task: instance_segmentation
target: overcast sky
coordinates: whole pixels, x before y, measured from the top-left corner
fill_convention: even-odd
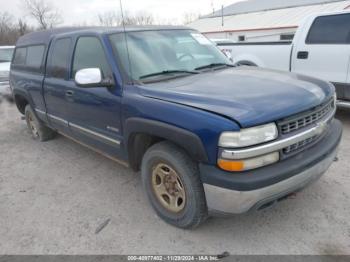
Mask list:
[[[177,22],[181,21],[184,13],[189,12],[198,13],[202,15],[212,12],[213,6],[216,10],[221,8],[221,5],[228,5],[243,0],[122,0],[124,10],[127,10],[133,12],[146,11],[153,14],[156,19],[164,22],[168,21]],[[85,22],[89,24],[92,24],[97,21],[97,14],[113,10],[120,11],[119,0],[45,0],[50,1],[60,10],[64,20],[64,25],[81,24]],[[25,11],[21,5],[22,0],[0,0],[0,12],[6,11],[17,17],[22,17],[25,15]],[[26,21],[31,21],[28,17]]]

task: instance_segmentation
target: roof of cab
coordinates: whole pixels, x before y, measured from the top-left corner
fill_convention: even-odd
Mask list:
[[[27,34],[19,38],[15,46],[19,46],[34,45],[43,44],[47,45],[50,41],[52,37],[69,33],[101,33],[99,34],[108,33],[113,33],[124,32],[124,27],[61,27],[63,28],[58,28],[47,30],[39,31]],[[184,26],[126,26],[125,29],[126,32],[139,31],[144,31],[165,30],[171,30],[192,29]]]

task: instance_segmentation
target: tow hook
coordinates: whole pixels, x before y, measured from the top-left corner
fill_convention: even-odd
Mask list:
[[[333,161],[336,162],[339,160],[338,156],[337,158],[336,156]]]

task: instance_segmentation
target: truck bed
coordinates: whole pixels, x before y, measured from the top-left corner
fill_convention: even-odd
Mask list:
[[[231,54],[232,60],[234,64],[246,65],[250,65],[273,69],[289,71],[290,69],[290,56],[292,49],[292,42],[247,42],[245,43],[218,43],[218,47],[226,52]],[[249,61],[251,63],[246,63]]]

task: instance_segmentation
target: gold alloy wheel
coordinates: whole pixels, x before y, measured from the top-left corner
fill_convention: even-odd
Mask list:
[[[168,164],[160,163],[153,169],[152,174],[152,187],[155,194],[157,198],[164,208],[172,212],[177,213],[183,210],[185,206],[186,202],[186,196],[184,187],[182,182],[179,176],[174,169],[172,169]]]
[[[29,113],[28,116],[28,120],[29,126],[33,135],[35,138],[39,137],[39,134],[37,129],[35,125],[35,123],[33,117],[31,113]]]

